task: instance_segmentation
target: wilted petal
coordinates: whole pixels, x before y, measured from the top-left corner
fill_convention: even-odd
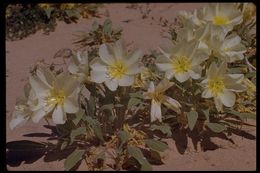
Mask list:
[[[174,75],[174,71],[172,70],[167,70],[165,74],[165,76],[167,79],[171,79]]]
[[[167,101],[168,104],[163,103],[165,104],[165,105],[172,109],[177,113],[180,114],[181,112],[180,107],[181,109],[181,107],[180,103],[176,100],[171,98],[172,97],[164,96],[166,101]]]

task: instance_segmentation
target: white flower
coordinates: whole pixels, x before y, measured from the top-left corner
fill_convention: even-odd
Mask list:
[[[213,26],[217,27],[221,27],[226,33],[231,30],[232,30],[234,26],[239,24],[242,22],[243,18],[242,12],[237,9],[236,4],[232,3],[211,3],[198,12],[198,17],[199,19],[204,21],[205,24],[209,22],[209,23],[213,24]]]
[[[189,42],[183,41],[168,49],[170,50],[161,50],[164,56],[159,57],[157,60],[156,65],[160,71],[165,71],[165,77],[169,79],[170,79],[174,76],[179,82],[183,82],[187,80],[191,77],[193,79],[197,79],[201,77],[201,73],[202,67],[199,65],[208,58],[208,54],[205,51],[198,49],[198,46],[199,42],[193,41]]]
[[[89,70],[88,55],[87,51],[83,51],[85,52],[77,52],[76,55],[73,55],[69,65],[68,67],[68,71],[73,74],[79,77],[79,81],[84,81],[88,80]]]
[[[130,86],[134,83],[135,75],[139,73],[140,73],[141,69],[139,61],[142,57],[142,54],[140,50],[134,51],[133,53],[129,54],[127,53],[126,49],[121,40],[120,40],[112,44],[102,44],[99,49],[99,56],[101,57],[92,61],[90,66],[92,70],[91,73],[91,80],[97,83],[102,83],[104,82],[107,87],[112,91],[115,91],[118,87],[119,86]]]
[[[37,122],[45,116],[49,114],[52,115],[53,122],[56,124],[64,124],[67,118],[66,113],[76,113],[79,109],[78,101],[79,91],[80,93],[79,82],[75,78],[67,73],[60,73],[59,75],[55,76],[50,70],[42,68],[38,68],[35,76],[30,76],[29,82],[32,88],[35,92],[37,100],[37,104],[31,104],[29,108],[33,111],[32,118],[32,122]]]
[[[27,83],[24,88],[24,92],[22,96],[16,100],[15,110],[14,110],[12,114],[12,118],[10,122],[9,121],[9,126],[12,130],[13,129],[17,127],[21,127],[23,125],[31,118],[32,112],[28,103],[28,102],[31,103],[36,100],[33,97],[35,94],[33,90],[31,90],[31,88],[29,84]]]
[[[244,59],[244,54],[246,51],[246,47],[242,44],[241,43],[241,39],[238,35],[232,34],[223,39],[223,40],[212,38],[211,43],[212,41],[211,46],[213,50],[213,54],[217,57],[221,58],[226,61],[229,62],[233,62],[237,60],[241,60]]]
[[[165,105],[179,114],[181,113],[181,109],[180,111],[181,106],[179,102],[174,99],[163,94],[163,93],[173,85],[174,84],[167,79],[163,79],[155,88],[153,81],[152,83],[151,81],[148,90],[148,92],[144,93],[144,98],[147,99],[152,99],[151,110],[151,122],[155,121],[158,119],[161,123],[162,121],[161,104],[163,104]]]
[[[243,79],[243,74],[226,74],[227,65],[226,61],[222,63],[219,68],[217,66],[214,61],[210,66],[207,72],[207,78],[202,81],[201,84],[204,88],[204,90],[202,93],[202,97],[205,98],[210,98],[214,97],[214,101],[217,109],[218,111],[222,111],[223,109],[223,104],[228,107],[232,107],[235,104],[236,96],[233,92],[233,91],[237,92],[241,92],[245,90],[246,89],[241,83]]]

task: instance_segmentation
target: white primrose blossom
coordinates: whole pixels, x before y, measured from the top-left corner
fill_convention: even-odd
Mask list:
[[[242,23],[243,19],[243,16],[241,11],[237,8],[235,3],[210,3],[210,4],[203,8],[199,10],[198,14],[198,18],[206,24],[207,23],[211,23],[213,26],[222,28],[225,33],[232,30],[234,26],[238,25],[238,24]]]
[[[68,67],[68,71],[73,74],[77,76],[79,80],[80,81],[85,82],[83,81],[88,81],[89,72],[89,68],[88,55],[87,51],[79,52],[79,51],[75,53],[77,54],[73,54],[72,58]]]
[[[245,75],[241,74],[226,74],[227,66],[227,62],[223,62],[218,68],[215,62],[212,62],[207,72],[207,77],[200,83],[204,89],[202,93],[202,97],[205,98],[212,98],[213,96],[215,104],[218,111],[223,111],[223,104],[228,107],[232,107],[235,104],[236,96],[233,92],[241,92],[245,90],[246,88],[241,83]]]
[[[164,50],[160,49],[164,56],[160,56],[157,60],[156,65],[160,71],[165,71],[165,77],[169,79],[170,79],[174,76],[179,82],[183,82],[187,80],[191,77],[193,79],[198,79],[201,77],[201,73],[202,67],[199,65],[203,62],[207,59],[208,59],[208,53],[200,49],[198,49],[199,42],[198,42],[194,40],[189,42],[185,41],[180,42],[173,46],[167,50]]]
[[[142,52],[139,50],[137,50],[129,54],[128,54],[125,46],[122,41],[123,40],[119,40],[113,44],[102,44],[99,49],[99,58],[97,58],[92,61],[90,66],[92,70],[90,71],[91,76],[91,80],[97,83],[104,83],[111,91],[115,91],[119,86],[130,86],[134,83],[135,75],[141,72],[141,67],[140,60],[142,57]]]
[[[241,43],[241,39],[238,35],[234,34],[230,34],[224,39],[217,39],[214,37],[212,37],[211,42],[211,46],[213,50],[213,53],[216,57],[221,58],[225,61],[229,62],[233,62],[237,60],[241,60],[244,59],[244,54],[246,51],[246,47],[242,44]]]
[[[29,82],[36,95],[37,99],[37,105],[31,105],[30,108],[33,112],[32,117],[32,122],[37,122],[45,116],[51,115],[54,123],[57,124],[64,124],[67,118],[66,113],[74,113],[78,112],[79,108],[78,99],[80,90],[79,85],[80,87],[78,80],[74,77],[64,72],[56,76],[48,69],[40,68],[36,70],[36,75],[30,76]]]
[[[168,89],[174,84],[173,82],[169,82],[169,80],[165,78],[155,87],[153,82],[150,82],[150,84],[147,92],[144,93],[144,98],[147,99],[152,99],[151,109],[150,113],[151,117],[151,122],[158,120],[161,122],[162,122],[161,104],[163,104],[167,106],[169,108],[173,110],[177,113],[180,114],[181,112],[180,107],[181,109],[181,106],[179,102],[172,98],[165,95],[164,96],[164,92]]]

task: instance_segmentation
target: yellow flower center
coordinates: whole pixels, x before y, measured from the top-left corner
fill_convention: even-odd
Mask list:
[[[159,92],[155,92],[153,93],[152,94],[152,99],[156,101],[157,103],[161,103],[163,100],[163,94]]]
[[[47,103],[48,105],[55,104],[55,105],[58,104],[63,105],[64,103],[65,98],[65,94],[63,90],[58,90],[54,88],[52,90],[51,88],[50,95],[47,97],[46,101],[47,99]]]
[[[110,77],[118,79],[121,79],[126,72],[127,71],[127,67],[126,66],[122,61],[119,60],[115,62],[115,63],[108,67],[108,72],[110,76]]]
[[[174,58],[172,61],[172,65],[173,69],[177,72],[175,73],[183,73],[188,71],[191,67],[191,61],[185,56],[179,56],[181,57]]]
[[[217,77],[213,79],[211,79],[209,80],[208,85],[208,89],[212,91],[210,92],[212,92],[214,96],[216,96],[220,93],[222,92],[225,87],[224,83],[222,78],[218,77]]]
[[[223,16],[216,16],[213,20],[213,24],[218,25],[226,25],[230,23],[228,22],[230,22],[228,18]]]

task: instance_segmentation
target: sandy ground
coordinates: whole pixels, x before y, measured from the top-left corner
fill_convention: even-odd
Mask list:
[[[142,19],[142,15],[141,10],[125,8],[128,4],[107,4],[100,10],[101,18],[81,19],[75,24],[67,24],[59,22],[55,31],[46,36],[40,31],[20,41],[6,42],[6,106],[6,123],[10,122],[11,113],[14,108],[16,98],[22,93],[24,85],[29,75],[29,68],[39,60],[44,58],[45,62],[49,63],[54,61],[53,57],[56,52],[63,48],[77,48],[72,43],[75,36],[71,35],[79,31],[89,30],[93,21],[103,22],[106,18],[103,14],[108,13],[114,27],[119,27],[123,28],[123,38],[128,42],[134,42],[134,45],[142,49],[146,52],[156,49],[162,43],[161,34],[163,27],[153,20],[152,17],[158,21],[160,17],[166,18],[169,22],[173,22],[177,11],[182,10],[191,10],[206,5],[202,3],[193,4],[189,3],[184,4],[182,3],[142,4],[144,11],[148,6],[151,10],[147,18]],[[254,139],[255,131],[251,131],[243,137],[235,135],[231,137],[235,144],[233,144],[227,140],[220,137],[212,137],[207,151],[202,151],[199,146],[196,151],[190,139],[180,132],[171,139],[167,139],[170,149],[164,153],[164,164],[153,166],[154,170],[256,170],[256,142]],[[55,161],[54,155],[50,155],[49,158],[40,157],[30,162],[30,161],[7,165],[7,170],[63,170],[63,166],[64,158],[56,159]],[[46,122],[42,120],[39,124],[28,122],[24,127],[11,131],[7,124],[6,135],[7,142],[21,140],[44,141],[47,137],[26,137],[25,134],[45,132],[43,133],[51,133],[50,129],[45,129]],[[84,163],[79,168],[79,170],[86,170]],[[126,24],[125,20],[131,21]]]

